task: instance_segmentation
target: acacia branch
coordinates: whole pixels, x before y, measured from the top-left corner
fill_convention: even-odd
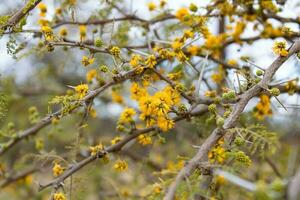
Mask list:
[[[28,3],[25,5],[10,17],[6,23],[1,28],[1,29],[6,30],[6,29],[14,26],[24,17],[39,4],[42,0],[37,0],[31,3]]]
[[[39,191],[40,191],[48,187],[52,186],[55,188],[60,187],[61,185],[64,181],[66,179],[76,172],[82,168],[95,160],[104,156],[108,153],[114,153],[122,150],[122,149],[125,145],[139,136],[139,135],[149,133],[152,131],[159,129],[156,125],[151,127],[145,128],[144,129],[132,130],[131,134],[129,135],[119,142],[106,148],[102,151],[95,155],[92,155],[86,158],[78,163],[75,164],[61,175],[61,176],[53,180],[46,184],[42,185],[39,186]],[[207,106],[205,106],[197,111],[193,111],[180,116],[176,117],[173,119],[175,122],[183,120],[189,118],[193,116],[198,116],[204,114],[207,110]]]
[[[218,141],[221,138],[226,134],[226,130],[233,128],[236,124],[239,118],[245,107],[251,99],[259,94],[264,89],[262,88],[267,88],[268,85],[275,73],[284,62],[291,56],[296,53],[300,50],[300,43],[298,40],[290,49],[288,55],[285,57],[279,57],[272,63],[270,67],[266,69],[264,76],[260,82],[252,87],[248,91],[241,95],[240,99],[235,105],[233,111],[229,117],[221,128],[216,128],[200,147],[197,153],[180,171],[177,175],[175,179],[169,187],[165,196],[165,200],[173,200],[175,196],[177,186],[178,186],[181,181],[191,175],[191,174],[196,167],[207,158],[208,153],[214,146]]]

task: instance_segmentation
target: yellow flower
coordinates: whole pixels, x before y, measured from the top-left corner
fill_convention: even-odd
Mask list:
[[[156,5],[154,2],[150,2],[147,4],[149,11],[151,11],[155,10],[157,6]]]
[[[255,116],[258,120],[262,120],[267,116],[272,115],[272,112],[270,104],[270,100],[269,96],[265,95],[261,95],[260,98],[260,100],[254,109],[254,118]]]
[[[133,118],[132,118],[136,113],[134,109],[132,108],[125,108],[123,112],[121,114],[119,119],[119,123],[121,123],[132,122],[133,120]]]
[[[284,41],[276,41],[273,47],[273,50],[275,54],[279,55],[284,57],[288,55],[288,51],[286,49],[286,42]]]
[[[56,192],[53,196],[53,200],[66,200],[66,198],[64,194],[65,193],[59,192],[57,194]]]
[[[139,83],[134,82],[134,84],[133,82],[130,89],[131,97],[131,98],[135,100],[139,100],[141,98],[145,96],[147,96],[147,90],[145,88],[141,88],[138,84]]]
[[[177,11],[175,15],[176,17],[177,18],[181,21],[183,21],[185,17],[189,15],[189,10],[186,8],[181,8],[178,10]]]
[[[40,15],[41,17],[45,17],[47,11],[47,7],[46,4],[45,4],[41,2],[41,3],[38,4],[38,8],[40,9]]]
[[[91,69],[93,70],[88,71],[86,75],[86,79],[89,83],[90,82],[97,76],[97,71],[95,69]]]
[[[138,141],[141,145],[146,146],[144,145],[152,144],[152,140],[151,136],[144,134],[138,136]]]
[[[85,66],[89,65],[94,63],[94,58],[90,58],[86,56],[83,56],[82,59],[82,64]]]
[[[195,56],[193,55],[197,55],[200,49],[199,47],[195,45],[192,45],[188,47],[187,50],[187,51],[189,54]]]
[[[86,84],[81,84],[77,86],[76,85],[75,90],[77,94],[80,99],[82,98],[87,94],[88,90],[88,85]]]
[[[212,149],[208,154],[209,161],[212,162],[210,163],[216,162],[220,164],[221,164],[225,161],[226,157],[226,151],[222,146],[218,145]]]
[[[120,160],[116,161],[116,162],[113,167],[116,171],[120,171],[118,172],[124,171],[128,169],[128,165],[125,161]]]
[[[153,192],[156,194],[160,194],[162,191],[162,186],[160,184],[156,183],[154,183],[152,187],[153,187]]]
[[[60,164],[59,166],[59,164],[55,162],[53,168],[52,169],[54,178],[55,177],[56,177],[63,173],[64,169],[63,166],[62,168]]]
[[[153,68],[157,63],[155,55],[149,55],[146,60],[145,63],[149,68]]]
[[[54,39],[53,31],[52,31],[51,27],[47,26],[42,26],[41,30],[44,35],[46,40],[50,41]]]
[[[104,150],[104,147],[101,143],[95,146],[89,147],[92,157],[93,156],[97,155],[97,153],[98,153],[103,150]]]
[[[49,21],[45,19],[40,19],[39,18],[38,23],[41,27],[45,26],[49,26]]]
[[[177,39],[177,40],[174,41],[171,45],[175,52],[176,52],[180,51],[183,44],[182,42]]]
[[[87,34],[87,27],[84,25],[80,25],[79,28],[80,40],[84,40],[86,38]]]
[[[191,30],[185,30],[184,32],[184,36],[183,36],[185,39],[190,38],[194,38],[194,32]]]
[[[117,143],[123,139],[119,136],[116,136],[115,138],[111,140],[111,144],[113,145]]]
[[[129,63],[133,68],[134,66],[134,68],[138,66],[140,61],[141,61],[141,56],[136,54],[134,54],[134,56],[133,54]]]
[[[56,16],[57,15],[61,15],[62,13],[62,9],[60,8],[56,8],[55,11]]]
[[[238,64],[236,60],[232,59],[231,59],[227,61],[228,64],[234,66],[236,66]]]
[[[157,122],[157,126],[164,132],[165,132],[173,128],[174,126],[174,121],[167,117],[158,117]]]
[[[90,108],[89,110],[89,114],[92,118],[96,118],[97,117],[97,113],[95,109],[94,108]]]
[[[109,50],[112,55],[118,57],[120,57],[120,48],[115,46],[114,46]]]
[[[65,28],[61,28],[59,32],[60,36],[62,37],[66,37],[68,33],[67,29]]]
[[[112,98],[113,102],[120,103],[118,104],[123,104],[124,103],[124,99],[123,98],[118,92],[114,91],[112,91]]]

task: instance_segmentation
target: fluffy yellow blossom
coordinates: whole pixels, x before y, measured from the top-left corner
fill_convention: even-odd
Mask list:
[[[56,8],[55,11],[56,16],[57,15],[61,15],[62,13],[62,9],[60,8]]]
[[[180,51],[183,45],[183,43],[179,40],[178,39],[174,41],[174,43],[173,41],[171,45],[175,52],[176,52]]]
[[[246,24],[243,22],[239,21],[238,23],[237,21],[233,34],[232,32],[232,37],[236,40],[238,40],[239,39],[241,34],[242,34],[246,27]]]
[[[181,8],[178,10],[177,11],[175,15],[176,17],[177,18],[181,21],[183,21],[185,17],[189,15],[189,10],[186,8]]]
[[[49,21],[45,19],[40,19],[39,18],[38,23],[41,27],[45,26],[49,26]]]
[[[174,122],[174,121],[167,117],[158,117],[157,122],[157,126],[164,132],[165,132],[173,128],[175,123]]]
[[[76,85],[75,89],[77,96],[78,94],[79,99],[81,99],[87,94],[88,90],[88,85],[86,84],[81,84],[77,86]]]
[[[276,41],[273,47],[273,50],[275,54],[279,55],[284,57],[288,55],[288,51],[286,49],[286,42],[284,41]]]
[[[133,68],[134,66],[134,68],[138,66],[140,61],[141,61],[141,56],[136,54],[134,54],[134,56],[133,54],[129,63]]]
[[[149,11],[154,11],[156,8],[157,7],[155,3],[154,2],[150,2],[147,4]]]
[[[184,52],[180,50],[181,51],[176,52],[175,55],[176,57],[180,62],[184,62],[188,60],[188,58],[184,53]]]
[[[138,141],[140,144],[145,146],[146,145],[152,144],[152,140],[151,136],[144,134],[138,136]]]
[[[113,102],[117,103],[122,104],[124,103],[124,99],[123,98],[118,92],[114,91],[112,91],[112,98]]]
[[[37,7],[40,9],[40,15],[41,17],[45,17],[45,16],[47,12],[47,8],[46,4],[45,4],[41,2],[42,3],[39,3]]]
[[[160,194],[161,193],[163,188],[162,187],[160,184],[156,183],[154,183],[152,187],[153,187],[153,192],[156,194]]]
[[[123,112],[121,114],[119,119],[119,123],[123,123],[132,122],[133,120],[133,118],[132,118],[136,113],[134,109],[132,108],[125,108]]]
[[[94,63],[94,58],[85,56],[83,56],[82,59],[81,63],[82,61],[82,65],[86,66]]]
[[[267,116],[272,115],[271,105],[270,104],[270,100],[269,96],[265,95],[261,95],[260,98],[260,100],[254,109],[254,115],[258,120],[262,120],[263,119]]]
[[[220,164],[224,163],[224,162],[226,158],[226,151],[222,146],[218,145],[212,149],[208,154],[209,161],[212,163],[216,162]]]
[[[99,152],[105,149],[104,148],[104,147],[101,143],[95,146],[89,147],[90,151],[92,156],[94,156]]]
[[[155,55],[149,55],[146,60],[145,63],[149,68],[153,68],[157,63]]]
[[[59,34],[61,37],[66,37],[68,33],[67,29],[64,27],[60,29]]]
[[[141,87],[140,87],[138,83],[134,82],[134,84],[133,82],[130,89],[131,97],[131,98],[135,100],[139,100],[142,97],[147,95],[147,90],[145,88]]]
[[[64,169],[65,168],[61,167],[61,165],[56,162],[55,161],[53,168],[52,169],[54,178],[55,177],[56,177],[63,173]]]
[[[52,30],[51,27],[47,26],[42,26],[41,30],[44,35],[46,40],[50,41],[54,39],[54,35]]]
[[[212,50],[216,50],[222,47],[222,43],[224,39],[225,38],[220,35],[214,36],[216,35],[209,35],[206,40],[204,45],[205,45],[206,48]]]
[[[120,171],[118,172],[124,171],[128,169],[128,163],[127,165],[126,161],[119,160],[117,161],[116,161],[113,167],[116,171]]]
[[[87,82],[91,82],[97,75],[97,70],[95,69],[91,69],[93,70],[89,70],[86,74],[86,78]]]
[[[84,40],[86,38],[87,34],[87,27],[85,25],[81,25],[80,24],[79,29],[80,40]]]
[[[115,46],[114,46],[109,50],[112,55],[116,57],[120,57],[120,48]]]
[[[190,45],[187,49],[187,51],[189,54],[194,56],[197,55],[200,50],[199,46],[195,45]]]
[[[53,198],[53,200],[66,200],[66,198],[64,194],[65,193],[59,192],[58,193],[54,193]]]
[[[226,62],[230,65],[235,66],[238,64],[236,60],[235,59],[231,59]]]
[[[119,136],[117,136],[111,140],[111,144],[113,145],[117,143],[123,139]]]

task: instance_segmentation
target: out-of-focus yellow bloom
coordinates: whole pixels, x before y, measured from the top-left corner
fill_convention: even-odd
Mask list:
[[[118,172],[124,171],[128,169],[128,163],[127,165],[126,161],[119,160],[117,161],[116,162],[113,167],[115,170],[120,171]]]
[[[86,84],[81,84],[77,86],[76,85],[75,90],[79,98],[80,99],[81,99],[87,94],[88,90],[88,85]]]

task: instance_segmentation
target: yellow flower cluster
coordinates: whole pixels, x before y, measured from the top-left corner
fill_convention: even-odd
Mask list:
[[[286,42],[284,41],[276,41],[273,47],[273,50],[275,54],[279,55],[284,57],[288,55],[288,51],[286,49]]]
[[[190,14],[188,9],[186,8],[182,8],[178,9],[175,15],[177,19],[178,18],[180,21],[184,21],[186,17],[188,17]]]
[[[144,134],[138,136],[138,141],[141,145],[145,146],[146,145],[152,144],[152,140],[151,136]]]
[[[111,93],[113,102],[121,104],[125,103],[124,102],[124,100],[122,96],[116,91],[112,91],[112,95]]]
[[[46,40],[49,41],[53,40],[54,39],[54,35],[52,30],[51,27],[47,26],[43,26],[42,25],[41,30],[44,35]]]
[[[46,4],[45,4],[41,2],[41,3],[38,4],[38,8],[40,9],[40,15],[41,17],[45,17],[45,16],[47,12],[47,8]]]
[[[87,94],[88,90],[88,85],[86,84],[81,84],[75,87],[75,91],[79,99],[81,99]]]
[[[134,109],[132,108],[125,108],[123,112],[121,114],[119,118],[119,123],[122,124],[129,123],[133,122],[133,117],[136,113]]]
[[[66,28],[64,27],[60,29],[59,34],[60,36],[64,38],[65,37],[67,36],[68,32]]]
[[[113,145],[117,143],[123,139],[119,136],[116,136],[115,138],[111,140],[111,144]]]
[[[238,23],[237,21],[233,34],[232,32],[232,36],[235,40],[239,40],[241,34],[242,34],[246,27],[246,24],[244,22],[240,21]]]
[[[66,200],[66,198],[64,194],[65,193],[59,192],[57,194],[56,192],[53,196],[53,199],[56,200]]]
[[[82,59],[81,63],[82,61],[82,65],[87,66],[94,63],[94,58],[92,57],[83,56]]]
[[[104,148],[104,147],[101,143],[95,146],[89,147],[92,157],[93,156],[97,155],[97,153],[105,149]]]
[[[86,73],[86,78],[87,82],[91,82],[97,75],[97,71],[94,69],[91,70]]]
[[[110,50],[110,52],[113,56],[118,57],[120,57],[120,48],[115,46],[113,46]]]
[[[157,7],[155,3],[154,2],[150,2],[147,4],[149,11],[154,11],[156,8]]]
[[[171,107],[177,105],[180,101],[180,94],[175,90],[169,86],[166,87],[162,90],[157,92],[152,96],[147,92],[146,88],[140,86],[136,83],[133,83],[131,87],[131,98],[138,101],[141,113],[139,118],[145,122],[147,127],[152,126],[155,124],[164,132],[174,127],[174,121],[167,115],[171,109]]]
[[[61,165],[56,162],[55,161],[53,168],[52,169],[54,178],[55,177],[56,177],[63,173],[64,169]]]
[[[272,115],[272,112],[270,104],[270,99],[268,95],[263,94],[263,95],[260,96],[260,100],[259,102],[254,109],[254,116],[259,120],[265,119],[263,118],[270,115]]]
[[[87,27],[85,25],[81,25],[80,24],[79,29],[80,40],[84,40],[86,38],[87,34]]]
[[[149,68],[153,68],[157,63],[155,55],[149,55],[146,60],[145,63]]]
[[[120,171],[118,172],[124,171],[128,169],[128,164],[125,162],[127,161],[119,160],[117,161],[116,162],[113,167],[116,171]]]
[[[130,60],[129,64],[133,67],[134,67],[134,68],[139,66],[139,65],[142,60],[141,56],[136,54],[133,54]]]
[[[210,162],[212,163],[216,162],[220,164],[224,163],[224,162],[226,158],[226,151],[224,147],[221,145],[225,142],[222,140],[220,140],[210,152],[209,150],[208,157]]]

